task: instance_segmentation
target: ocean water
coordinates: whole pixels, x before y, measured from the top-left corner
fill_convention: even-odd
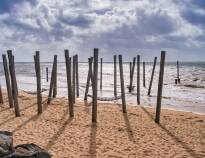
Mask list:
[[[181,84],[175,86],[176,70],[176,63],[166,63],[164,77],[162,108],[184,111],[192,112],[201,114],[205,114],[205,62],[189,63],[183,62],[185,63],[180,63],[180,72]],[[36,78],[35,74],[34,63],[15,63],[17,80],[19,90],[29,91],[34,92],[36,91]],[[140,69],[141,79],[140,83],[141,101],[141,105],[155,107],[156,105],[156,101],[159,71],[159,64],[156,66],[152,89],[151,93],[151,97],[147,97],[147,93],[152,71],[153,63],[146,63],[146,87],[143,87],[142,74],[142,63]],[[98,96],[107,97],[113,97],[114,95],[113,89],[114,89],[113,85],[114,78],[113,73],[114,67],[113,63],[103,63],[103,81],[102,79],[103,87],[101,91],[99,88]],[[58,63],[57,78],[57,82],[58,96],[62,96],[67,97],[67,87],[66,72],[65,63]],[[79,63],[79,70],[80,98],[84,99],[84,92],[87,79],[88,67],[88,63]],[[49,89],[49,85],[52,68],[52,63],[41,63],[41,76],[42,88]],[[130,95],[127,88],[126,89],[126,102],[131,105],[135,106],[137,105],[136,88],[134,90]],[[123,63],[125,86],[129,85],[130,80],[129,77],[130,76],[129,69],[129,63]],[[0,82],[3,88],[7,88],[6,87],[4,72],[2,63],[0,63]],[[117,64],[117,74],[118,94],[120,97],[120,89],[119,67]],[[135,87],[137,82],[136,70],[137,70],[135,65],[135,70],[133,84]],[[49,82],[46,81],[46,66],[49,70]],[[113,102],[121,103],[121,99]],[[48,94],[48,90],[42,93],[44,94]],[[89,94],[92,93],[91,89],[90,87]],[[100,80],[100,74],[99,77]],[[98,84],[99,87],[99,81]]]

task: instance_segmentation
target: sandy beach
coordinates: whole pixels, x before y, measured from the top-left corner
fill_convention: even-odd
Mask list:
[[[201,115],[185,112],[180,112],[169,110],[162,110],[161,117],[161,124],[159,125],[153,121],[155,109],[149,108],[145,108],[142,106],[127,106],[127,114],[122,114],[121,105],[100,103],[98,105],[98,123],[94,125],[91,124],[91,102],[85,103],[78,99],[75,105],[75,116],[72,120],[68,115],[68,106],[66,98],[59,98],[53,99],[50,105],[46,105],[46,98],[44,98],[44,111],[42,115],[37,115],[37,111],[36,96],[21,92],[19,95],[19,102],[21,113],[21,117],[16,118],[13,109],[10,109],[4,92],[4,104],[1,104],[0,109],[0,130],[7,130],[13,132],[14,145],[26,143],[34,143],[50,152],[54,158],[83,157],[136,157],[140,158],[145,157],[154,157],[158,158],[163,157],[175,157],[179,158],[186,157],[201,158],[205,157],[205,115]]]

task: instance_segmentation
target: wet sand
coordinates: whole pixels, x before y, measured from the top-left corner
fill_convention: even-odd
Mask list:
[[[37,111],[36,96],[21,92],[19,95],[19,102],[21,113],[21,117],[16,118],[13,109],[10,109],[4,93],[4,99],[5,103],[0,105],[0,130],[8,130],[14,132],[14,144],[34,143],[49,151],[53,156],[55,158],[82,157],[136,157],[140,158],[147,157],[154,157],[158,158],[163,157],[179,157],[177,158],[186,157],[201,158],[205,157],[205,115],[201,115],[185,112],[180,112],[169,110],[162,110],[161,115],[161,124],[159,125],[154,122],[155,109],[149,108],[145,108],[141,106],[127,106],[127,114],[122,114],[121,105],[100,103],[98,105],[98,124],[91,124],[91,102],[85,103],[79,100],[78,99],[75,105],[75,116],[72,120],[68,115],[68,106],[66,98],[59,98],[53,99],[50,105],[46,105],[46,98],[44,98],[44,111],[42,115],[37,115]]]

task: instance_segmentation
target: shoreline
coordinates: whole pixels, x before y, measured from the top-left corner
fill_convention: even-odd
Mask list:
[[[7,130],[13,132],[14,144],[34,143],[45,149],[54,156],[52,158],[79,157],[137,157],[141,158],[146,157],[189,157],[200,158],[205,157],[205,153],[204,149],[205,143],[205,116],[191,113],[162,109],[161,116],[161,122],[159,125],[154,122],[155,112],[155,108],[148,108],[141,106],[127,106],[127,113],[123,114],[122,111],[121,105],[117,104],[114,107],[113,104],[107,103],[108,104],[100,103],[98,105],[98,120],[97,124],[91,124],[91,113],[92,109],[91,102],[84,103],[79,99],[76,100],[76,104],[74,106],[74,118],[69,118],[68,113],[68,104],[66,98],[56,98],[52,100],[50,105],[45,104],[46,98],[43,96],[44,108],[42,115],[37,115],[37,107],[35,95],[28,94],[21,92],[19,94],[19,103],[21,111],[21,117],[15,117],[14,110],[10,109],[7,102],[0,106],[0,130]]]

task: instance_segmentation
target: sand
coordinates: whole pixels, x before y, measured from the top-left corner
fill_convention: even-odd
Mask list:
[[[14,144],[34,143],[47,150],[53,155],[53,158],[86,157],[124,157],[122,158],[131,157],[129,158],[136,157],[140,158],[149,157],[154,157],[158,158],[163,157],[170,157],[185,158],[190,157],[197,158],[201,158],[205,157],[205,115],[200,115],[184,112],[178,112],[170,110],[162,110],[161,115],[161,124],[159,125],[154,122],[154,109],[150,108],[145,108],[141,106],[128,106],[127,110],[127,114],[122,114],[121,105],[100,103],[98,105],[98,123],[91,125],[91,103],[85,103],[78,99],[75,105],[75,117],[71,120],[68,115],[68,106],[66,98],[59,98],[53,99],[50,105],[44,104],[44,111],[42,115],[37,115],[37,111],[36,96],[21,92],[19,95],[19,102],[22,116],[17,118],[15,117],[14,110],[8,108],[9,106],[4,93],[4,104],[0,106],[0,130],[8,130],[14,132]],[[44,97],[44,102],[46,102]]]

